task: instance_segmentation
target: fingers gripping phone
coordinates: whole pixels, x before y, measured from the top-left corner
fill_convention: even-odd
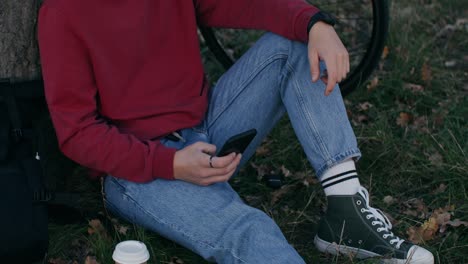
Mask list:
[[[247,147],[256,135],[258,130],[254,129],[249,130],[233,136],[227,140],[217,155],[219,157],[225,156],[233,152],[238,153],[243,153]]]

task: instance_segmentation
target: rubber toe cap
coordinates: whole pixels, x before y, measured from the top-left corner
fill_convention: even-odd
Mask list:
[[[434,263],[434,259],[433,254],[429,251],[421,247],[414,245],[409,249],[406,263],[413,264],[432,264]]]

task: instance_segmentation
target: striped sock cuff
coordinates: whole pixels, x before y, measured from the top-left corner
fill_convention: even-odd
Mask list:
[[[351,170],[344,172],[327,178],[321,181],[321,183],[324,189],[326,188],[345,181],[355,178],[359,178],[358,177],[356,170]]]

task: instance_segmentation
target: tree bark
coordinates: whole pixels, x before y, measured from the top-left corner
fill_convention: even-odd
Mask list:
[[[41,73],[39,59],[39,54],[37,42],[37,14],[42,0],[0,0],[0,79],[8,79],[13,82],[40,79]]]

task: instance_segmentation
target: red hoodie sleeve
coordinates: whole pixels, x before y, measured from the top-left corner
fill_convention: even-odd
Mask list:
[[[234,0],[230,1],[222,0],[194,0],[198,21],[202,25],[212,27],[243,28],[250,29],[258,29],[270,31],[290,39],[305,42],[308,40],[307,27],[310,18],[320,10],[302,0]]]
[[[164,146],[158,141],[143,141],[130,134],[122,134],[118,128],[110,124],[100,117],[97,108],[97,97],[98,90],[94,79],[92,66],[88,52],[65,17],[55,8],[44,5],[40,10],[38,32],[41,60],[47,101],[52,119],[57,135],[60,147],[65,155],[82,165],[95,170],[102,171],[133,182],[147,182],[157,178],[173,179],[173,158],[176,150]]]

